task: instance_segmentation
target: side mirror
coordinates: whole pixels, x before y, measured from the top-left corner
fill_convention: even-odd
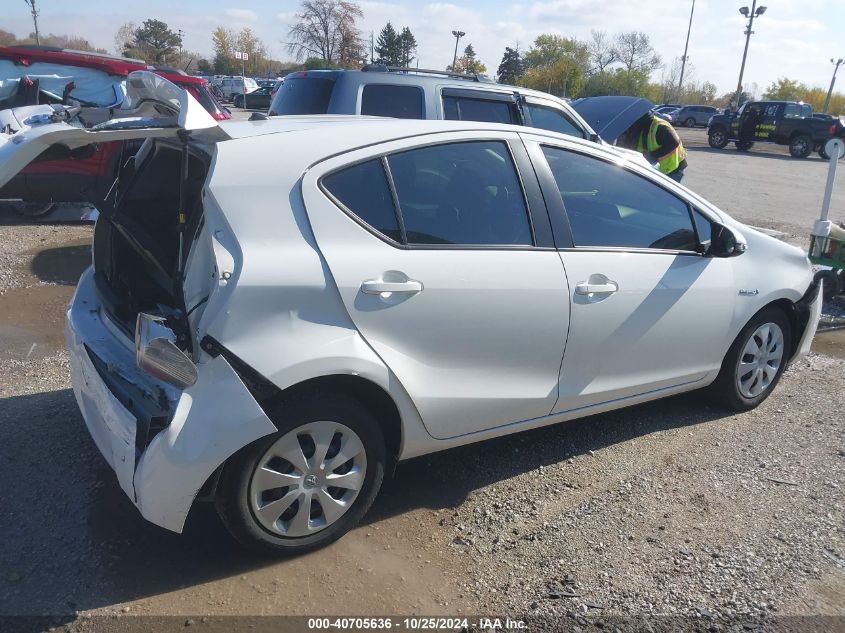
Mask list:
[[[730,228],[724,225],[714,223],[712,229],[712,235],[709,248],[707,252],[708,256],[725,258],[739,256],[747,250],[747,243],[742,235]]]

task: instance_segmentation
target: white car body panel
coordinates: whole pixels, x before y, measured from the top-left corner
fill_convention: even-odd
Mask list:
[[[319,189],[319,178],[338,167],[387,152],[451,140],[448,135],[431,135],[424,138],[386,144],[326,160],[308,171],[303,181],[303,195],[315,237],[354,324],[388,367],[394,372],[413,398],[428,431],[436,438],[449,438],[525,419],[548,415],[557,397],[557,384],[569,317],[568,285],[558,256],[553,250],[525,249],[404,249],[393,246],[364,229]],[[364,280],[409,278],[420,282],[424,289],[414,296],[364,294],[360,289]],[[469,133],[467,140],[519,141],[517,134]]]
[[[0,139],[0,185],[48,145],[57,142],[82,145],[101,140],[170,136],[191,127],[214,160],[203,191],[205,220],[189,260],[185,284],[186,305],[197,306],[189,325],[198,342],[208,336],[280,390],[329,375],[365,380],[382,389],[396,405],[401,421],[400,459],[617,408],[697,388],[711,382],[732,339],[757,311],[774,301],[797,302],[813,282],[806,254],[739,224],[681,186],[611,148],[551,133],[467,122],[375,120],[334,117],[278,118],[274,120],[205,126],[206,121],[187,118],[174,127],[92,132],[59,123],[36,125]],[[742,256],[719,260],[697,256],[613,253],[612,263],[602,252],[398,249],[373,236],[330,200],[316,184],[323,173],[361,158],[436,141],[493,137],[536,139],[618,161],[689,201],[704,213],[736,230],[748,248]],[[276,428],[226,358],[194,350],[200,380],[184,391],[158,384],[135,367],[133,341],[102,316],[90,269],[83,275],[68,316],[67,334],[77,400],[96,443],[116,472],[121,485],[148,520],[179,532],[198,489],[231,454]],[[137,458],[131,421],[86,356],[87,345],[115,370],[159,393],[174,405],[175,415]],[[360,301],[360,284],[393,269],[424,282],[423,292],[402,302],[375,295]],[[618,281],[621,292],[601,302],[569,305],[575,284],[596,272]],[[816,296],[807,332],[814,332],[820,301]],[[806,333],[798,352],[808,346]]]
[[[696,383],[718,368],[731,341],[728,337],[736,297],[730,260],[705,257],[695,254],[650,253],[643,251],[564,250],[560,254],[572,285],[586,282],[594,275],[603,275],[618,285],[618,291],[608,295],[584,296],[572,293],[571,323],[560,383],[560,396],[555,413],[631,396],[654,389]]]

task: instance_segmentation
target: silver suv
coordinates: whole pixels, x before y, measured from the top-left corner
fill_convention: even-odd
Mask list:
[[[297,115],[330,114],[366,115],[408,119],[442,119],[514,124],[543,129],[599,142],[598,134],[566,101],[542,92],[526,88],[496,83],[483,75],[466,75],[433,70],[398,68],[379,65],[368,65],[359,70],[319,70],[295,72],[287,76],[271,103],[269,115]]]

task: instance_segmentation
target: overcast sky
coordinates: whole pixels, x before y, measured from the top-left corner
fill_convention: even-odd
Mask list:
[[[365,16],[360,25],[367,36],[389,20],[397,27],[408,25],[417,37],[420,67],[443,68],[451,61],[454,48],[453,28],[467,32],[460,48],[471,42],[491,73],[496,71],[505,46],[528,47],[537,34],[547,32],[587,39],[592,28],[614,32],[637,29],[646,32],[666,63],[682,55],[692,0],[556,0],[515,3],[498,0],[424,3],[407,0],[378,1],[359,1]],[[289,0],[183,0],[149,0],[133,3],[107,2],[100,0],[38,0],[41,32],[81,35],[97,46],[112,50],[115,31],[123,22],[157,18],[185,32],[184,42],[187,49],[211,55],[211,32],[218,24],[235,29],[248,25],[261,37],[275,58],[289,59],[284,40],[299,3]],[[845,0],[762,0],[768,11],[755,22],[744,83],[756,82],[761,91],[776,78],[785,76],[827,88],[832,72],[831,57],[845,57]],[[722,92],[735,89],[744,42],[744,19],[737,10],[745,0],[696,0],[689,53],[694,80],[712,80]],[[4,0],[2,27],[22,36],[32,31],[28,7],[20,0]],[[838,88],[845,90],[845,71]]]

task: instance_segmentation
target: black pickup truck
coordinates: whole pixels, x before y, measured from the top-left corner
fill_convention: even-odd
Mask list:
[[[723,149],[732,140],[739,151],[748,151],[755,142],[766,142],[789,146],[790,155],[797,158],[804,158],[814,151],[818,151],[821,158],[828,158],[824,149],[825,143],[834,136],[845,137],[845,129],[838,119],[825,115],[813,114],[811,107],[807,104],[792,101],[755,101],[745,103],[737,112],[715,115],[708,122],[708,138],[711,148]]]

